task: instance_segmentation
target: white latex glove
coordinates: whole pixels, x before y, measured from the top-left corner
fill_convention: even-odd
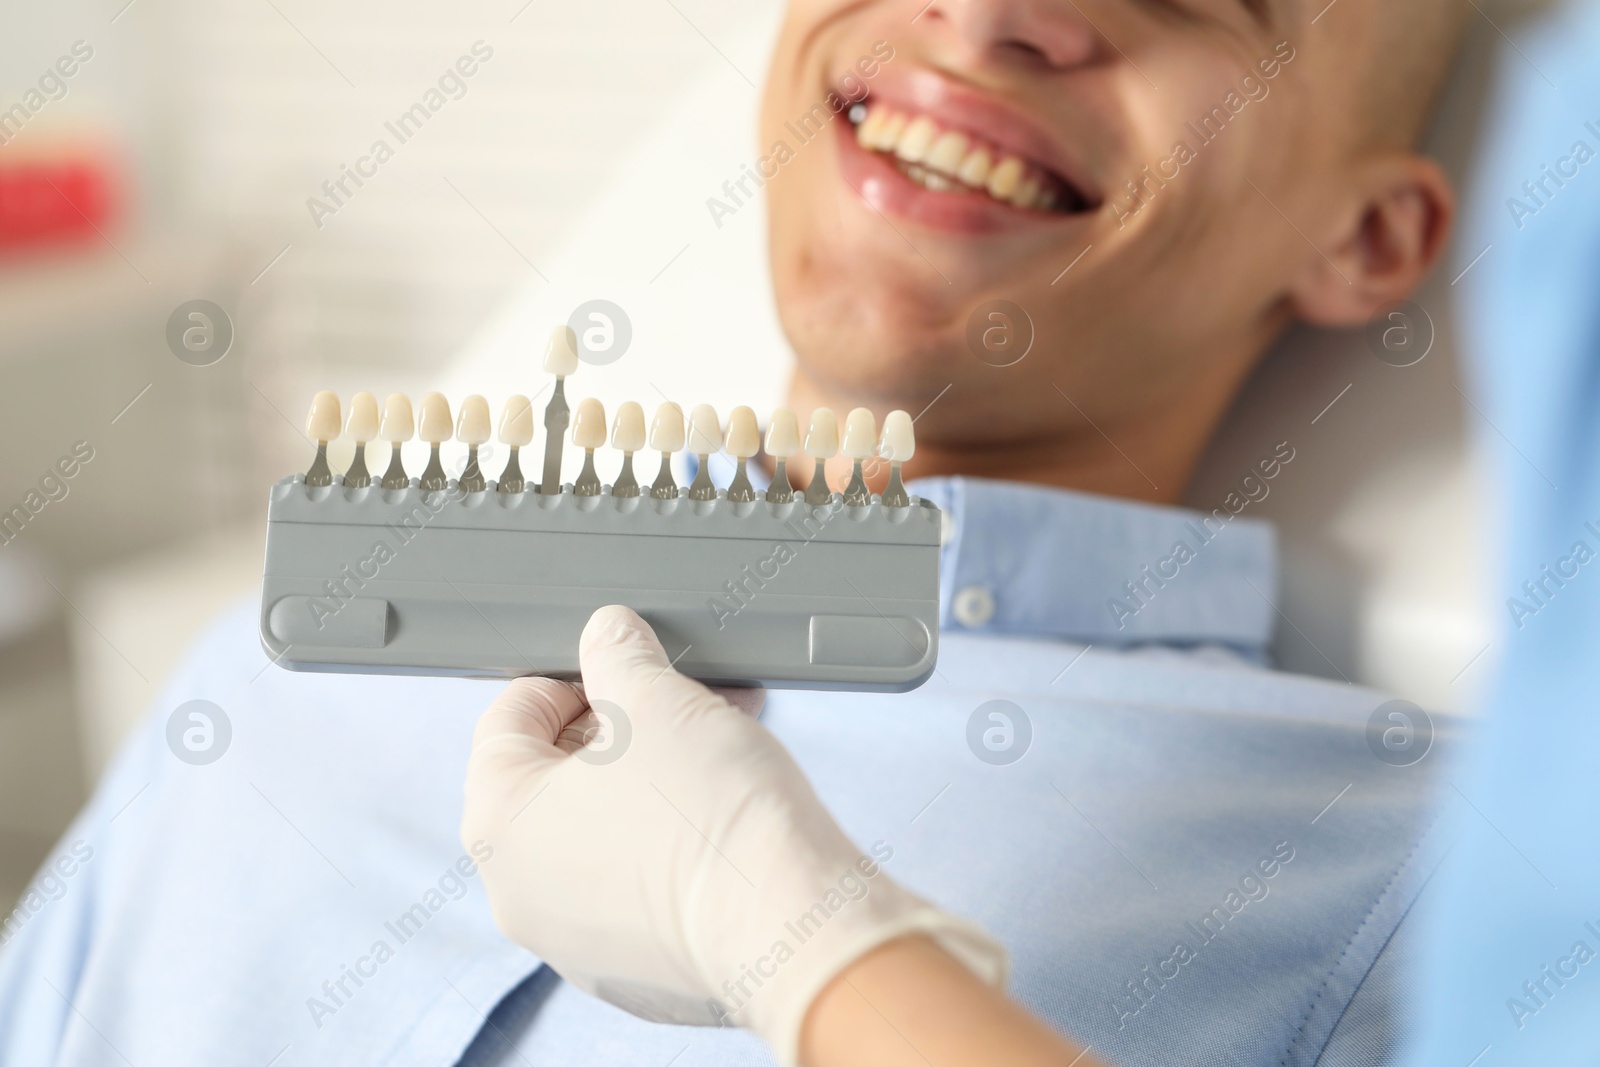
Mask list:
[[[613,606],[594,613],[579,642],[582,687],[546,679],[516,679],[494,702],[477,725],[466,783],[462,841],[487,841],[494,854],[480,869],[498,926],[573,984],[640,1017],[660,1022],[747,1026],[765,1039],[785,1064],[796,1062],[801,1025],[813,998],[845,967],[878,945],[914,932],[928,935],[990,984],[1004,981],[1005,951],[979,927],[945,914],[897,884],[843,835],[788,752],[760,724],[713,691],[673,670],[650,627],[630,609]]]

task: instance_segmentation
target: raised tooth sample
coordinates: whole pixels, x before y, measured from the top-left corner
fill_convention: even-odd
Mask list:
[[[390,462],[380,484],[383,489],[404,489],[409,487],[409,479],[404,470],[401,454],[403,442],[410,440],[415,432],[415,422],[411,402],[404,394],[392,393],[386,399],[383,414],[380,424],[379,437],[391,445]]]
[[[547,343],[543,365],[546,372],[555,376],[553,395],[545,411],[544,422],[547,433],[543,472],[539,491],[544,495],[556,495],[562,490],[560,478],[563,440],[567,431],[570,415],[564,392],[564,379],[577,371],[578,363],[576,336],[569,326],[562,325],[554,329]]]
[[[922,163],[939,131],[932,120],[924,116],[915,119],[908,124],[901,135],[895,149],[895,155],[903,161],[910,163]]]
[[[697,472],[687,495],[694,500],[716,500],[716,489],[709,474],[709,456],[722,448],[722,431],[716,411],[711,405],[701,404],[692,409],[688,425],[687,444],[689,451],[697,457]]]
[[[866,506],[871,504],[871,493],[865,482],[863,467],[864,461],[873,456],[877,445],[877,430],[874,417],[869,409],[862,407],[851,410],[847,417],[841,448],[842,453],[853,461],[852,475],[843,494],[844,503],[853,506]]]
[[[765,451],[776,460],[772,483],[766,492],[766,501],[773,503],[788,503],[794,499],[794,492],[788,478],[787,461],[801,451],[801,445],[797,419],[793,411],[786,407],[779,407],[773,412],[768,428],[765,441]]]
[[[955,175],[963,159],[967,155],[968,139],[963,133],[949,131],[938,137],[927,152],[922,162],[930,169],[949,175]]]
[[[572,437],[574,445],[585,450],[584,464],[573,490],[575,496],[598,496],[603,489],[595,467],[594,456],[595,449],[604,445],[607,437],[605,412],[601,401],[592,397],[587,397],[579,402],[572,424]]]
[[[473,394],[463,399],[458,415],[456,427],[456,439],[468,445],[468,457],[457,486],[464,493],[484,491],[488,485],[480,468],[478,458],[479,447],[489,441],[491,436],[491,416],[487,400],[481,395]]]
[[[818,408],[813,411],[804,444],[804,453],[815,461],[811,480],[805,492],[805,501],[812,506],[830,503],[831,494],[826,481],[825,462],[839,452],[839,430],[835,413],[829,408]]]
[[[658,407],[651,425],[648,445],[661,453],[661,466],[651,491],[652,497],[659,499],[675,499],[680,491],[671,472],[671,456],[683,448],[685,443],[684,418],[680,407],[668,400]]]
[[[518,394],[509,398],[503,410],[498,429],[498,440],[509,447],[509,455],[506,465],[498,481],[497,488],[498,493],[522,493],[527,486],[520,468],[519,455],[520,449],[530,444],[534,437],[534,422],[531,401],[525,396]]]
[[[330,391],[320,391],[314,397],[306,421],[306,436],[317,443],[316,458],[305,476],[304,484],[310,487],[323,487],[332,485],[332,473],[327,461],[326,453],[328,441],[338,438],[340,430],[340,406],[338,396]]]
[[[748,477],[747,470],[747,461],[758,452],[760,447],[760,433],[754,411],[746,406],[737,406],[730,414],[723,449],[736,460],[736,472],[726,494],[728,500],[734,502],[753,502],[756,498],[755,491]]]
[[[914,452],[914,431],[912,418],[903,410],[890,411],[884,420],[879,455],[890,462],[890,479],[879,499],[881,506],[888,508],[903,508],[910,506],[910,500],[905,490],[902,479],[902,463],[911,458]]]
[[[453,432],[453,421],[447,399],[441,393],[429,392],[423,399],[421,407],[418,436],[431,446],[429,461],[419,481],[419,489],[426,492],[448,489],[448,479],[441,461],[441,444],[451,439]]]
[[[985,187],[991,196],[1002,201],[1008,201],[1021,183],[1025,167],[1021,160],[1013,156],[1008,156],[1000,161],[989,174]]]
[[[992,166],[992,156],[987,148],[979,147],[969,152],[962,160],[955,172],[956,177],[963,183],[974,188],[985,188]]]
[[[372,480],[365,461],[365,451],[367,443],[378,438],[379,412],[375,397],[369,392],[358,392],[352,397],[346,418],[343,435],[356,443],[353,461],[343,478],[343,484],[350,488],[364,488],[369,486]]]
[[[612,493],[614,497],[636,497],[640,495],[640,488],[633,469],[633,455],[647,446],[646,429],[642,407],[635,401],[625,401],[618,407],[612,430],[611,445],[623,453],[622,466],[613,486]]]

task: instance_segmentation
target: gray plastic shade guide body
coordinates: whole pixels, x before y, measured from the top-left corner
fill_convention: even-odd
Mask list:
[[[896,692],[918,687],[933,671],[937,655],[940,511],[914,497],[909,507],[847,506],[837,494],[826,504],[750,502],[651,497],[575,496],[569,484],[556,494],[498,492],[494,482],[481,492],[421,492],[415,480],[406,489],[310,487],[296,474],[271,489],[260,625],[264,650],[280,665],[295,670],[493,677],[540,675],[576,678],[578,638],[592,612],[605,604],[628,604],[651,623],[678,671],[710,683]]]

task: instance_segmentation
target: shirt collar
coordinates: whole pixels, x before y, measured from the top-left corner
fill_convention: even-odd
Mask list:
[[[945,515],[941,576],[941,627],[946,630],[1070,639],[1100,645],[1164,643],[1179,645],[1222,644],[1263,659],[1273,630],[1277,592],[1275,529],[1265,521],[1239,517],[1225,508],[1208,513],[1016,483],[953,476],[912,480],[907,490],[938,505]]]

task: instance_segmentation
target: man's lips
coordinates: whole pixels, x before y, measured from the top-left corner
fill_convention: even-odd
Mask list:
[[[1069,214],[1096,210],[1104,201],[1079,157],[1058,136],[1024,110],[925,66],[883,71],[866,99],[850,112],[862,147],[891,157],[921,185],[925,174],[936,176],[928,185],[938,191],[955,191],[947,186],[983,191],[994,199],[1027,210],[1043,210]]]
[[[913,114],[873,100],[855,105],[849,115],[859,147],[883,155],[915,184],[938,193],[973,193],[1025,211],[1075,213],[1086,207],[1084,198],[1071,184],[1034,160],[1002,148],[983,136],[946,126],[925,114]]]

